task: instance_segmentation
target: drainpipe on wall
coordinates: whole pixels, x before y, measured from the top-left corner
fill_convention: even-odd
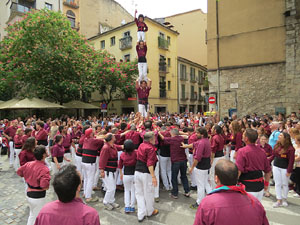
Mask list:
[[[217,102],[219,118],[221,119],[221,108],[220,99],[221,101],[220,94],[220,65],[219,48],[219,16],[218,14],[219,0],[216,0],[216,38],[217,44],[217,75],[218,79],[217,94]]]

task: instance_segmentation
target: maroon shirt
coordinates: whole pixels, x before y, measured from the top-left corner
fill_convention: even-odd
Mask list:
[[[64,135],[66,136],[62,135],[63,136],[63,140],[62,145],[65,149],[66,150],[70,149],[70,147],[72,143],[72,138],[70,134],[69,134]]]
[[[211,148],[210,143],[208,138],[203,138],[194,143],[193,145],[195,149],[195,150],[193,155],[195,160],[196,159],[199,163],[202,159],[203,158],[207,158],[211,157]]]
[[[188,142],[189,145],[195,143],[198,139],[197,135],[195,134],[197,133],[193,133],[190,137],[189,135]],[[190,148],[189,151],[190,154],[193,154],[193,148]]]
[[[213,153],[216,153],[218,151],[223,151],[224,147],[224,139],[221,134],[217,134],[217,135],[212,136],[211,141],[211,149]]]
[[[266,154],[267,158],[271,164],[272,161],[271,158],[272,157],[274,153],[273,154],[273,150],[272,148],[269,144],[265,143],[265,144],[263,147],[260,143],[258,146],[264,150]]]
[[[230,139],[231,143],[231,145],[235,146],[235,151],[237,151],[241,148],[243,144],[242,137],[242,133],[240,132],[239,131],[236,135],[232,134]]]
[[[55,225],[59,224],[68,225],[100,225],[100,222],[98,212],[93,208],[83,203],[82,199],[76,198],[70,202],[66,203],[61,202],[58,200],[48,203],[43,207],[36,218],[35,225]]]
[[[4,132],[4,133],[13,139],[15,135],[18,128],[13,126],[11,126],[7,128]]]
[[[135,166],[137,161],[137,152],[135,149],[134,151],[130,153],[124,152],[120,155],[120,159],[118,163],[118,168],[121,169],[124,167],[122,166]]]
[[[48,134],[44,128],[41,128],[40,130],[34,133],[34,135],[37,141],[43,140],[47,140],[48,138]]]
[[[144,88],[140,87],[136,89],[138,94],[139,104],[145,104],[142,102],[148,103],[148,99],[151,88],[150,89],[147,85],[147,87],[143,89]]]
[[[58,144],[56,144],[52,147],[51,152],[51,156],[54,157],[63,157],[65,152],[65,150],[63,146]]]
[[[132,130],[131,131],[125,134],[125,139],[128,140],[126,139],[131,139],[134,145],[137,145],[141,143],[140,134],[139,132]]]
[[[104,141],[101,139],[93,138],[87,137],[89,138],[85,138],[84,140],[82,149],[86,149],[91,150],[98,151],[98,155],[100,155],[100,151],[104,144]]]
[[[295,150],[293,146],[290,146],[287,151],[286,153],[280,153],[282,149],[282,147],[276,147],[275,145],[274,153],[271,157],[270,159],[272,160],[276,157],[278,158],[287,159],[288,161],[287,173],[291,173],[293,172],[293,168],[295,156]]]
[[[156,154],[156,150],[155,146],[148,142],[144,141],[139,147],[137,151],[137,160],[139,160],[147,164],[147,167],[151,166],[155,166],[157,161],[158,161]]]
[[[21,149],[23,144],[22,140],[22,136],[18,135],[16,135],[15,134],[14,139],[15,148],[20,149]]]
[[[147,47],[145,44],[143,48],[140,48],[138,44],[136,47],[136,49],[138,57],[138,62],[146,62]]]
[[[125,140],[125,135],[122,136],[121,134],[125,132],[124,130],[118,130],[117,134],[115,136],[116,140],[115,144],[119,145],[123,145]]]
[[[148,27],[147,26],[144,22],[140,22],[137,18],[135,18],[135,22],[138,28],[138,32],[139,31],[147,32],[148,31]]]
[[[50,184],[50,178],[51,180],[49,168],[46,166],[45,162],[36,160],[36,161],[29,162],[22,166],[17,170],[17,174],[25,179],[26,183],[33,187],[40,187],[44,189],[48,188]],[[28,188],[28,191],[32,190],[37,191],[43,191],[39,189],[34,189]]]
[[[266,173],[270,172],[271,170],[270,164],[263,149],[262,149],[254,144],[249,144],[244,147],[240,149],[239,150],[237,154],[236,160],[236,164],[238,168],[238,170],[242,172],[242,173],[246,173],[252,171],[263,171]]]
[[[115,143],[112,147],[109,143],[105,143],[103,147],[102,148],[100,155],[99,166],[100,169],[104,170],[107,165],[108,160],[111,159],[118,158],[118,150],[122,149],[122,147],[118,145],[115,145]]]
[[[35,156],[34,156],[33,152],[29,151],[24,149],[24,150],[21,151],[19,155],[20,165],[21,166],[25,165],[28,162],[33,161],[35,160]]]
[[[22,143],[25,144],[26,140],[31,136],[25,135],[23,135],[22,138]]]
[[[171,161],[172,163],[176,162],[185,161],[187,160],[184,148],[181,148],[181,143],[185,142],[184,141],[184,138],[181,136],[176,136],[172,137],[165,137],[164,139],[164,143],[170,145],[170,153]]]
[[[202,200],[197,210],[194,225],[259,225],[269,225],[264,208],[260,202],[256,198],[252,197],[253,201],[246,195],[244,195],[238,192],[230,191],[219,191],[221,192],[214,193],[207,196]]]

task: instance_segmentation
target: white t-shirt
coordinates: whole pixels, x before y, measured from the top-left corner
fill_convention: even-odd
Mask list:
[[[294,145],[295,149],[295,156],[299,156],[298,157],[300,156],[300,150],[299,146],[298,148],[295,146]],[[299,161],[297,162],[296,163],[296,167],[300,167],[300,161]]]

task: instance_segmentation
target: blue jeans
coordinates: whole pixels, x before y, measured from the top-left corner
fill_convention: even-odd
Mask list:
[[[188,179],[186,174],[187,170],[187,161],[180,161],[178,162],[173,162],[172,165],[171,169],[172,171],[172,180],[171,178],[173,188],[172,191],[172,195],[177,196],[178,196],[178,174],[180,170],[182,184],[184,188],[185,193],[188,193],[190,190],[188,182]]]

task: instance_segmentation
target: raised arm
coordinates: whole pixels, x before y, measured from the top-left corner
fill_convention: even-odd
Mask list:
[[[136,90],[138,90],[140,86],[139,83],[139,79],[136,79],[136,85],[135,83]]]
[[[151,88],[152,84],[152,81],[149,77],[148,79],[148,88]]]

